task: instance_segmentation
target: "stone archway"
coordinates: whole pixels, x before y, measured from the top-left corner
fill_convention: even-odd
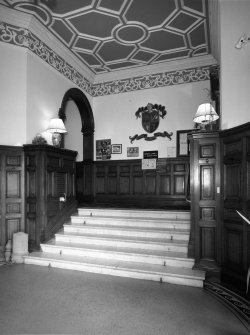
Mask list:
[[[93,112],[90,104],[86,96],[80,89],[76,88],[70,88],[65,94],[62,101],[61,106],[59,110],[58,116],[64,121],[66,120],[67,116],[65,112],[66,108],[66,105],[69,100],[73,100],[78,108],[80,114],[82,125],[81,131],[83,135],[83,161],[76,163],[77,174],[76,187],[76,194],[78,202],[93,201],[94,196],[93,185],[93,168],[94,146],[94,121]]]

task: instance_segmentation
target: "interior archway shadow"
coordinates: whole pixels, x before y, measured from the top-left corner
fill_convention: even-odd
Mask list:
[[[86,96],[80,89],[76,88],[70,88],[65,94],[62,101],[61,106],[58,113],[59,118],[61,118],[64,122],[67,118],[66,111],[66,105],[69,100],[73,100],[78,108],[80,114],[82,126],[81,131],[83,135],[83,162],[76,162],[76,196],[78,203],[89,202],[93,202],[94,197],[93,182],[93,173],[94,141],[94,121],[93,112],[90,104]]]

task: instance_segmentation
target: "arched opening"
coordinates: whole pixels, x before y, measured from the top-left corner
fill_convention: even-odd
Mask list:
[[[71,115],[66,115],[66,106],[69,100],[73,100],[76,105],[78,109],[80,114],[82,127],[81,126],[81,131],[83,135],[83,160],[76,163],[76,194],[78,202],[80,203],[93,201],[93,168],[94,146],[94,119],[92,109],[90,104],[86,96],[80,89],[76,88],[71,88],[64,95],[58,115],[64,122]]]

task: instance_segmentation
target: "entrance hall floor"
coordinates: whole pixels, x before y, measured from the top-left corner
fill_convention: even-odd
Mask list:
[[[170,284],[161,283],[96,274],[23,264],[16,265],[0,265],[0,334],[70,334],[99,335],[217,335],[242,335],[249,334],[247,328],[231,310],[203,289]]]

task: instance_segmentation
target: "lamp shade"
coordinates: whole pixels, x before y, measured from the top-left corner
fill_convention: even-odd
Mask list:
[[[205,103],[200,105],[199,105],[198,109],[193,120],[196,123],[208,124],[209,123],[217,120],[219,117],[214,108],[210,103]]]
[[[67,131],[63,122],[62,119],[58,118],[55,118],[51,119],[49,124],[48,131],[52,133],[66,133]]]

